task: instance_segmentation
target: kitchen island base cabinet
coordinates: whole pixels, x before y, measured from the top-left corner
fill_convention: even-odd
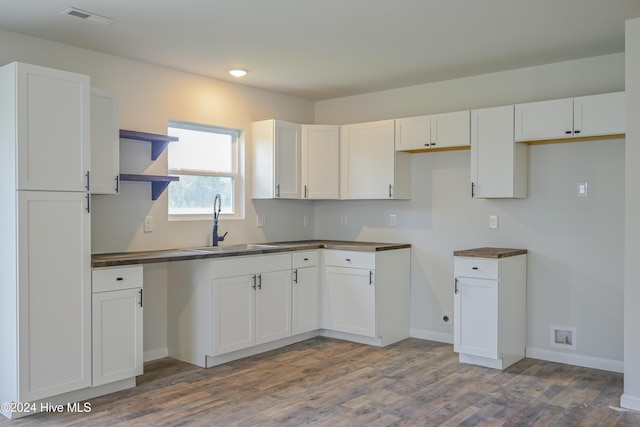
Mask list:
[[[454,290],[454,351],[458,353],[460,362],[469,363],[492,368],[503,369],[525,357],[526,337],[526,254],[495,259],[456,256],[454,262],[455,285]]]

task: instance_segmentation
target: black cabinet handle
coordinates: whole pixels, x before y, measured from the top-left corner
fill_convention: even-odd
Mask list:
[[[471,184],[471,197],[473,198],[475,195],[475,185],[473,181]]]
[[[564,134],[570,134],[573,132],[569,130],[568,130],[564,132],[566,133]]]
[[[118,193],[119,193],[119,176],[116,176],[115,179],[116,183],[115,192]]]
[[[262,278],[261,274],[259,275],[258,276],[258,289],[262,289],[262,282],[261,278]]]
[[[582,131],[578,130],[575,130],[574,133],[576,134],[578,134]]]
[[[369,284],[372,285],[373,283],[373,273],[371,270],[369,273]]]
[[[457,294],[459,292],[458,287],[458,278],[456,277],[454,281],[454,294]]]
[[[140,297],[139,306],[142,307],[143,307],[143,289],[140,289],[139,292]]]
[[[478,267],[472,267],[473,270],[478,270]]]
[[[125,280],[121,277],[117,277],[116,280],[118,281],[122,281]]]
[[[295,269],[294,272],[294,283],[298,284],[298,269]]]
[[[256,290],[256,277],[258,276],[254,275],[252,277],[252,289],[255,290]]]

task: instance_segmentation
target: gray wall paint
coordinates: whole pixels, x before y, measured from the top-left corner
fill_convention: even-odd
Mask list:
[[[412,201],[379,201],[315,202],[316,236],[362,240],[400,241],[412,243],[412,327],[414,336],[452,341],[452,327],[440,323],[441,313],[453,311],[453,250],[482,246],[522,247],[528,249],[528,347],[531,355],[616,370],[622,369],[623,329],[624,149],[624,139],[529,146],[529,198],[521,200],[476,200],[470,198],[470,152],[462,151],[412,154]],[[320,102],[316,103],[316,121],[322,123],[345,123],[375,120],[624,90],[624,54],[599,57],[516,70]],[[552,349],[550,343],[550,325],[577,327],[577,348],[576,352]],[[577,198],[577,182],[589,182],[589,197]],[[487,220],[490,214],[499,214],[500,229],[490,231]],[[387,226],[390,213],[397,214],[398,227]],[[346,228],[339,225],[340,214],[348,214],[349,224]]]
[[[625,159],[626,163],[625,173],[627,182],[625,200],[625,256],[624,279],[625,283],[624,292],[625,297],[624,310],[624,393],[621,399],[621,406],[640,411],[640,335],[637,330],[640,323],[640,311],[638,307],[640,300],[640,282],[637,270],[640,257],[640,195],[635,184],[640,182],[640,169],[638,165],[640,161],[640,123],[637,119],[640,115],[640,47],[640,18],[626,22],[626,80],[627,122],[627,139]]]
[[[469,198],[469,151],[413,154],[413,199],[409,201],[337,201],[331,202],[255,201],[245,196],[246,219],[223,222],[222,229],[230,231],[230,242],[306,239],[311,237],[412,242],[412,327],[417,334],[445,341],[451,339],[451,329],[439,323],[441,311],[451,311],[452,250],[487,245],[527,247],[529,251],[529,347],[548,350],[548,324],[558,323],[578,328],[578,348],[575,354],[581,357],[622,361],[622,297],[624,141],[616,140],[530,147],[529,199],[522,200],[473,200]],[[249,123],[254,120],[276,118],[291,121],[341,124],[620,90],[624,88],[624,54],[619,54],[473,77],[316,103],[209,79],[3,31],[0,31],[3,47],[0,51],[0,64],[16,60],[89,74],[93,85],[119,91],[121,128],[163,133],[168,119],[190,120],[246,129],[247,165],[251,165]],[[204,245],[211,222],[167,222],[165,197],[151,203],[148,184],[128,183],[119,196],[94,196],[93,245],[94,253]],[[161,264],[146,269],[145,287],[150,304],[145,307],[145,351],[157,355],[166,344],[166,268]],[[146,144],[122,144],[123,172],[166,173],[166,156],[151,164]],[[577,181],[589,181],[590,198],[576,198]],[[154,215],[155,233],[141,232],[145,215]],[[500,230],[488,230],[488,214],[500,214]],[[255,213],[268,215],[268,227],[256,229]],[[398,214],[398,227],[387,227],[389,213]],[[339,213],[349,214],[349,226],[339,227]],[[312,215],[311,227],[302,227],[302,216]],[[251,172],[247,167],[247,183]]]

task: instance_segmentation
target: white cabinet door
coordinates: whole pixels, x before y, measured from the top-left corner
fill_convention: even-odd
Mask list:
[[[300,125],[279,121],[275,121],[275,184],[276,198],[297,199],[301,198],[301,171],[300,167],[301,155],[300,150],[301,146]]]
[[[319,329],[320,323],[319,274],[318,266],[313,267],[297,268],[293,270],[292,297],[292,334],[294,335]]]
[[[94,293],[92,306],[93,312],[93,386],[99,385],[134,377],[143,373],[143,325],[142,288]]]
[[[626,128],[625,123],[626,109],[624,92],[612,93],[579,97],[574,98],[574,136],[591,136],[623,134]]]
[[[275,120],[265,120],[252,123],[253,159],[253,198],[276,198],[297,199],[301,198],[301,125]]]
[[[91,194],[117,194],[119,189],[119,133],[118,98],[115,92],[101,89],[91,88]]]
[[[256,277],[252,274],[232,277],[215,279],[213,285],[213,317],[214,321],[213,336],[213,354],[217,355],[253,346],[255,342],[255,301],[256,293],[254,287],[256,283]]]
[[[454,344],[454,352],[494,359],[498,358],[498,280],[493,280],[459,277],[456,281],[456,292],[454,296]]]
[[[470,114],[468,110],[457,112],[447,113],[424,116],[405,118],[395,120],[395,149],[399,151],[412,150],[419,150],[449,148],[454,147],[468,147],[470,143]]]
[[[256,321],[256,339],[255,344],[260,344],[291,336],[291,289],[290,270],[284,271],[270,272],[258,274],[257,280],[256,301],[255,307],[256,313],[255,317]]]
[[[339,126],[325,125],[302,125],[302,191],[304,199],[339,199],[339,153],[340,147],[339,143],[340,131]]]
[[[504,106],[471,111],[471,173],[472,197],[481,198],[523,198],[527,196],[527,146],[515,142],[513,137],[514,123],[514,106]]]
[[[395,120],[395,149],[399,151],[408,150],[417,150],[431,148],[431,116],[419,116],[415,117],[403,118]]]
[[[87,193],[20,191],[18,195],[18,301],[19,395],[20,401],[32,401],[91,386],[91,265],[90,242],[90,215],[87,211]]]
[[[326,301],[324,327],[335,331],[344,332],[371,337],[376,337],[376,308],[374,274],[373,270],[335,267],[326,267]]]
[[[394,198],[395,186],[395,165],[394,120],[382,121],[341,126],[341,197],[347,199],[389,199]]]
[[[469,147],[470,143],[470,113],[468,110],[458,112],[438,114],[431,116],[431,148]]]
[[[90,169],[90,85],[88,76],[19,63],[14,63],[17,75],[17,102],[18,190],[87,191],[87,175]]]
[[[573,98],[562,99],[521,104],[515,105],[515,141],[527,141],[566,138],[573,137]]]

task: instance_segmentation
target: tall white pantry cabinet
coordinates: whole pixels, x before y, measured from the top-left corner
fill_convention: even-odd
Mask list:
[[[0,340],[0,402],[34,402],[91,386],[91,279],[89,181],[90,84],[88,76],[14,62],[0,68],[0,224]],[[3,412],[8,418],[17,415]]]

